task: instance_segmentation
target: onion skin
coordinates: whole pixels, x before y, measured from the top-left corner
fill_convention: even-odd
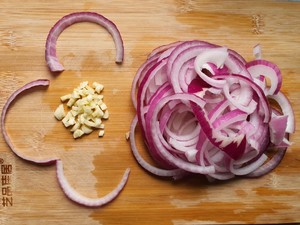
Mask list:
[[[282,85],[282,76],[280,70],[275,64],[259,58],[248,63],[243,57],[233,50],[203,41],[193,40],[176,42],[156,48],[138,70],[133,82],[131,93],[131,98],[137,114],[131,125],[131,143],[133,154],[139,164],[147,171],[159,176],[166,176],[167,172],[175,171],[179,169],[187,173],[182,175],[198,173],[205,175],[208,180],[225,180],[237,177],[259,177],[273,170],[281,162],[287,147],[291,144],[286,135],[294,132],[294,116],[291,105],[280,89]],[[155,167],[146,162],[137,151],[135,144],[134,129],[139,124],[148,153],[160,167]],[[274,114],[274,107],[270,104],[269,99],[277,101],[281,108],[281,112]],[[278,149],[273,158],[268,161],[268,151],[272,148]],[[271,87],[266,84],[266,77],[271,79]]]
[[[124,56],[124,47],[122,38],[120,33],[116,25],[111,21],[105,17],[97,13],[93,12],[76,12],[70,14],[63,17],[58,21],[56,23],[51,29],[47,37],[45,49],[45,59],[49,68],[53,72],[60,72],[64,70],[63,65],[59,61],[56,54],[56,43],[59,36],[65,29],[75,23],[84,22],[89,22],[96,23],[105,28],[112,36],[114,40],[116,47],[116,60],[115,58],[116,63],[122,63]]]

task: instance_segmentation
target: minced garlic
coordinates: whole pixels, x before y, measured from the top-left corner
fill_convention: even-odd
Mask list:
[[[56,110],[55,109],[54,115],[57,120],[61,120],[65,127],[73,127],[69,130],[72,132],[75,139],[81,137],[82,135],[91,133],[95,129],[101,129],[97,135],[101,138],[104,134],[104,124],[102,123],[102,119],[108,119],[109,115],[108,111],[107,106],[103,101],[103,95],[100,94],[104,87],[103,85],[93,81],[92,87],[88,85],[87,81],[81,83],[78,87],[74,89],[72,93],[60,97],[61,101],[66,103],[67,107],[71,109],[66,113],[64,109],[64,105],[60,104]]]

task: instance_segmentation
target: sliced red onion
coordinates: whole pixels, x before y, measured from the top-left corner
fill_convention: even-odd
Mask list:
[[[285,137],[286,130],[287,124],[288,116],[273,116],[269,124],[270,134],[270,140],[272,144],[278,145],[282,142]]]
[[[245,105],[242,103],[241,103],[235,98],[230,94],[230,92],[228,84],[224,83],[223,87],[224,93],[225,96],[230,103],[238,109],[248,114],[250,114],[254,112],[256,108],[257,104],[254,100],[251,100],[251,102],[249,104]]]
[[[59,72],[64,70],[63,65],[59,63],[59,61],[56,55],[56,43],[59,36],[65,29],[75,23],[82,22],[89,22],[96,23],[105,28],[112,36],[114,40],[116,47],[116,63],[122,63],[124,55],[124,48],[122,39],[119,31],[115,24],[111,21],[105,17],[97,13],[93,12],[75,12],[77,13],[72,13],[61,18],[51,29],[48,35],[46,43],[45,55],[47,64],[52,72]]]
[[[118,196],[121,191],[124,187],[128,179],[130,169],[128,168],[125,172],[121,181],[117,187],[111,192],[105,196],[101,198],[97,198],[95,199],[86,197],[80,194],[73,189],[70,185],[64,175],[63,170],[63,163],[59,158],[53,157],[42,159],[38,159],[30,157],[25,154],[17,149],[13,144],[6,129],[5,123],[6,115],[11,105],[16,98],[27,90],[32,88],[41,86],[48,87],[51,81],[44,79],[40,79],[28,83],[14,92],[8,99],[3,108],[1,116],[1,128],[4,139],[13,152],[20,158],[29,162],[34,163],[41,165],[48,165],[56,163],[57,171],[57,177],[60,185],[64,192],[69,198],[77,203],[90,207],[98,207],[108,203]]]
[[[161,55],[169,49],[171,48],[173,49],[177,46],[183,42],[180,41],[176,41],[178,42],[174,42],[169,44],[163,45],[158,47],[153,50],[152,51],[148,56],[148,60],[154,56],[157,55]]]
[[[9,97],[4,106],[2,111],[1,118],[1,127],[3,136],[7,144],[14,153],[21,158],[27,161],[34,163],[40,164],[44,164],[46,165],[54,163],[57,159],[58,158],[54,158],[38,159],[32,158],[20,151],[14,146],[6,129],[5,122],[7,112],[9,109],[12,103],[16,98],[17,96],[21,94],[25,91],[32,88],[41,86],[48,87],[50,83],[50,81],[45,79],[40,79],[28,83],[23,86],[17,90],[13,92],[13,94]]]
[[[258,44],[254,46],[253,50],[253,54],[255,58],[259,60],[260,59],[262,59],[262,51],[261,46],[262,45]]]
[[[172,67],[173,67],[174,62],[179,55],[183,52],[188,49],[190,49],[196,46],[200,46],[205,47],[203,46],[212,47],[216,47],[216,45],[213,45],[207,42],[195,40],[191,41],[187,41],[179,43],[174,50],[168,59],[168,63],[167,70],[168,76],[170,75]]]
[[[170,67],[170,61],[168,61],[167,70],[168,74],[168,78],[170,82],[171,83],[175,93],[181,93],[182,91],[178,82],[179,82],[179,78],[181,74],[180,71],[184,64],[189,61],[193,59],[206,50],[210,49],[212,47],[206,43],[200,43],[200,44],[186,49],[179,53],[175,59],[173,63]],[[171,60],[174,55],[174,53],[170,54],[170,58]],[[178,49],[177,48],[181,47],[181,45],[178,46],[178,47],[174,49],[174,52]],[[215,82],[218,83],[218,81]]]
[[[137,108],[137,89],[140,85],[141,81],[145,78],[144,77],[151,68],[157,63],[157,58],[160,56],[158,55],[155,57],[153,57],[145,62],[138,70],[134,78],[131,86],[136,88],[132,88],[131,93],[131,99],[136,110]]]
[[[250,173],[262,166],[268,158],[265,154],[262,154],[257,160],[252,163],[248,165],[237,168],[235,168],[234,163],[233,161],[230,168],[230,170],[231,172],[236,175],[245,175]]]
[[[226,58],[225,58],[223,63],[218,67],[218,65],[216,65],[210,61],[210,62],[205,63],[202,65],[202,69],[198,71],[200,71],[200,72],[204,70],[208,70],[208,71],[212,77],[213,76],[219,74],[227,74],[229,73],[229,69],[224,65]],[[224,48],[219,48],[222,49]],[[228,55],[227,56],[228,58]]]
[[[265,90],[266,94],[266,95],[270,95],[277,94],[279,91],[281,87],[282,82],[282,78],[281,73],[278,67],[274,64],[265,60],[255,60],[246,64],[246,67],[249,72],[253,78],[257,78],[262,76],[270,78],[271,84],[270,88],[269,88]]]
[[[256,94],[260,101],[259,102],[258,109],[261,110],[264,117],[264,121],[262,122],[268,122],[270,121],[271,113],[269,104],[265,95],[262,89],[256,84],[248,78],[240,75],[234,74],[233,74],[229,76],[224,75],[220,75],[216,76],[216,78],[221,79],[227,79],[229,83],[230,82],[233,82],[231,81],[237,82],[241,81],[246,83],[251,87],[252,91]],[[250,112],[253,110],[249,110],[249,111],[244,107],[241,105],[235,103],[234,101],[235,100],[231,98],[227,89],[225,89],[226,92],[224,93],[231,101],[235,106],[242,110],[244,110]]]
[[[148,60],[144,62],[142,66],[137,71],[132,83],[132,87],[136,87],[131,89],[131,99],[135,108],[137,109],[137,94],[136,92],[139,87],[147,74],[148,74],[149,70],[151,71],[154,65],[159,62],[168,57],[177,45],[178,45],[182,42],[176,42],[170,44],[161,46],[156,49],[153,50],[148,57]]]
[[[214,167],[213,167],[207,166],[209,167],[195,165],[187,162],[169,153],[164,146],[160,140],[160,133],[158,129],[157,124],[156,122],[158,118],[157,117],[159,113],[163,106],[164,106],[169,102],[176,99],[185,100],[196,102],[200,104],[203,104],[202,100],[192,95],[182,94],[174,94],[176,95],[169,96],[162,99],[158,104],[152,106],[150,106],[154,108],[150,123],[150,128],[149,132],[151,132],[151,135],[153,139],[153,143],[155,144],[157,151],[159,151],[163,157],[164,157],[170,162],[174,165],[189,172],[196,173],[208,174],[214,172]]]
[[[283,93],[279,91],[276,95],[271,95],[267,97],[270,98],[274,100],[278,103],[281,108],[283,115],[284,115],[288,116],[287,121],[287,123],[286,132],[291,134],[295,132],[295,123],[294,112],[292,108],[292,106],[288,99]]]
[[[243,112],[238,109],[236,109],[224,114],[217,119],[212,123],[213,128],[217,131],[223,129],[231,124],[239,122],[242,122],[246,120],[248,115],[247,113]]]
[[[276,168],[279,165],[283,158],[286,152],[287,148],[279,148],[277,152],[267,163],[263,164],[263,165],[252,172],[246,175],[248,177],[253,177],[251,178],[260,177],[270,172]]]
[[[138,71],[134,79],[131,95],[137,112],[137,118],[132,123],[131,130],[131,142],[133,154],[144,169],[156,175],[167,176],[177,170],[181,172],[203,174],[210,180],[218,179],[223,180],[230,179],[236,176],[257,176],[269,171],[279,164],[280,153],[268,162],[268,148],[272,147],[281,149],[291,144],[286,137],[287,133],[294,131],[294,117],[291,105],[283,94],[279,91],[281,86],[281,74],[276,65],[264,60],[256,60],[249,63],[235,51],[206,42],[193,40],[195,41],[177,42],[159,47],[153,51]],[[159,169],[145,162],[137,152],[133,132],[138,121],[149,153],[152,157],[163,169]],[[280,105],[282,113],[270,114],[275,110],[267,98],[272,98]],[[267,88],[267,78],[271,79],[271,87]]]
[[[80,194],[70,185],[68,181],[64,175],[63,168],[63,163],[61,160],[57,160],[56,163],[56,172],[58,181],[63,191],[68,198],[79,204],[90,207],[99,207],[104,205],[110,202],[116,198],[120,193],[126,184],[129,176],[130,170],[129,168],[126,169],[122,178],[120,182],[115,189],[106,195],[102,197],[98,198],[89,198]]]
[[[211,63],[217,67],[217,69],[222,69],[229,54],[227,50],[227,48],[221,47],[219,48],[213,48],[203,52],[204,53],[198,54],[198,55],[195,60],[195,64],[194,68],[197,73],[204,81],[212,86],[220,88],[224,86],[226,81],[222,80],[218,80],[211,78],[202,72],[203,68],[203,64],[204,65],[208,63]]]
[[[137,117],[135,117],[132,122],[131,124],[130,135],[130,139],[131,149],[134,156],[138,163],[146,170],[153,174],[160,176],[172,177],[175,178],[185,174],[185,171],[184,171],[180,169],[169,170],[158,168],[154,166],[153,166],[144,160],[138,151],[135,141],[135,131],[137,124]]]

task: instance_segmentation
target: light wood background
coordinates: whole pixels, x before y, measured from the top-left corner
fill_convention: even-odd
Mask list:
[[[134,115],[134,110],[130,100],[131,83],[136,71],[151,50],[157,46],[179,40],[200,39],[227,46],[242,54],[248,60],[252,59],[252,48],[258,43],[262,44],[264,58],[277,64],[283,72],[283,90],[289,98],[294,108],[297,122],[299,121],[300,77],[300,3],[289,1],[258,1],[151,0],[147,1],[121,0],[90,0],[84,1],[52,0],[0,0],[0,106],[1,110],[9,95],[16,89],[28,82],[40,78],[46,78],[51,80],[50,88],[27,92],[18,99],[9,112],[7,119],[8,131],[18,149],[33,157],[46,157],[50,155],[58,155],[63,159],[66,176],[75,189],[90,197],[101,196],[110,191],[119,181],[125,169],[130,166],[132,172],[124,190],[116,200],[104,207],[91,209],[77,205],[66,198],[57,183],[54,166],[43,167],[25,162],[12,153],[1,136],[0,141],[0,156],[2,163],[12,165],[11,184],[13,205],[6,207],[0,205],[0,225],[37,224],[80,224],[98,225],[170,224],[179,225],[243,223],[293,223],[300,222],[300,144],[298,129],[291,139],[294,143],[277,169],[271,173],[259,179],[239,179],[211,185],[203,177],[195,177],[176,182],[152,176],[139,167],[131,154],[129,144],[125,139],[125,134],[129,129],[130,123]],[[68,93],[81,82],[86,80],[99,82],[105,85],[104,96],[111,115],[106,124],[104,138],[98,138],[96,132],[79,140],[74,140],[68,130],[53,118],[53,112],[60,102],[58,97]],[[110,35],[102,28],[95,24],[83,23],[74,25],[63,32],[58,41],[57,46],[58,55],[66,70],[57,77],[48,71],[44,58],[44,49],[46,37],[52,25],[64,15],[77,11],[95,11],[107,17],[116,23],[122,35],[125,45],[125,61],[121,66],[114,64],[115,48]],[[138,134],[139,145],[143,150],[142,139]]]

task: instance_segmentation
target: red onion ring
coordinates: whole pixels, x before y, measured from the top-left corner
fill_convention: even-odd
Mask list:
[[[287,133],[294,133],[294,116],[292,108],[286,97],[280,91],[282,80],[281,73],[275,64],[261,59],[248,62],[235,51],[206,42],[194,40],[176,42],[156,48],[138,70],[134,79],[131,92],[131,96],[137,115],[132,122],[130,134],[130,140],[133,154],[139,164],[147,171],[159,176],[173,176],[173,172],[178,170],[184,175],[191,173],[198,173],[203,174],[210,180],[218,179],[223,180],[230,179],[236,176],[247,176],[255,177],[264,175],[274,169],[280,162],[283,156],[282,149],[290,144],[286,137]],[[145,161],[137,151],[134,134],[137,123],[141,126],[141,130],[149,153],[161,168],[154,167]],[[269,98],[277,101],[282,111],[278,114],[273,113],[274,108],[269,102]],[[279,150],[272,159],[268,161],[268,152],[271,147]],[[266,77],[271,80],[271,87],[266,86]]]
[[[72,13],[61,18],[51,29],[48,35],[46,42],[45,53],[45,57],[47,64],[52,72],[59,72],[64,70],[63,65],[59,61],[56,55],[56,43],[59,36],[65,29],[75,23],[82,22],[90,22],[98,24],[106,29],[112,36],[114,40],[116,47],[116,60],[115,58],[116,63],[122,63],[124,56],[124,50],[123,41],[119,31],[115,24],[111,21],[105,17],[97,13],[93,12],[75,12],[77,13]]]

